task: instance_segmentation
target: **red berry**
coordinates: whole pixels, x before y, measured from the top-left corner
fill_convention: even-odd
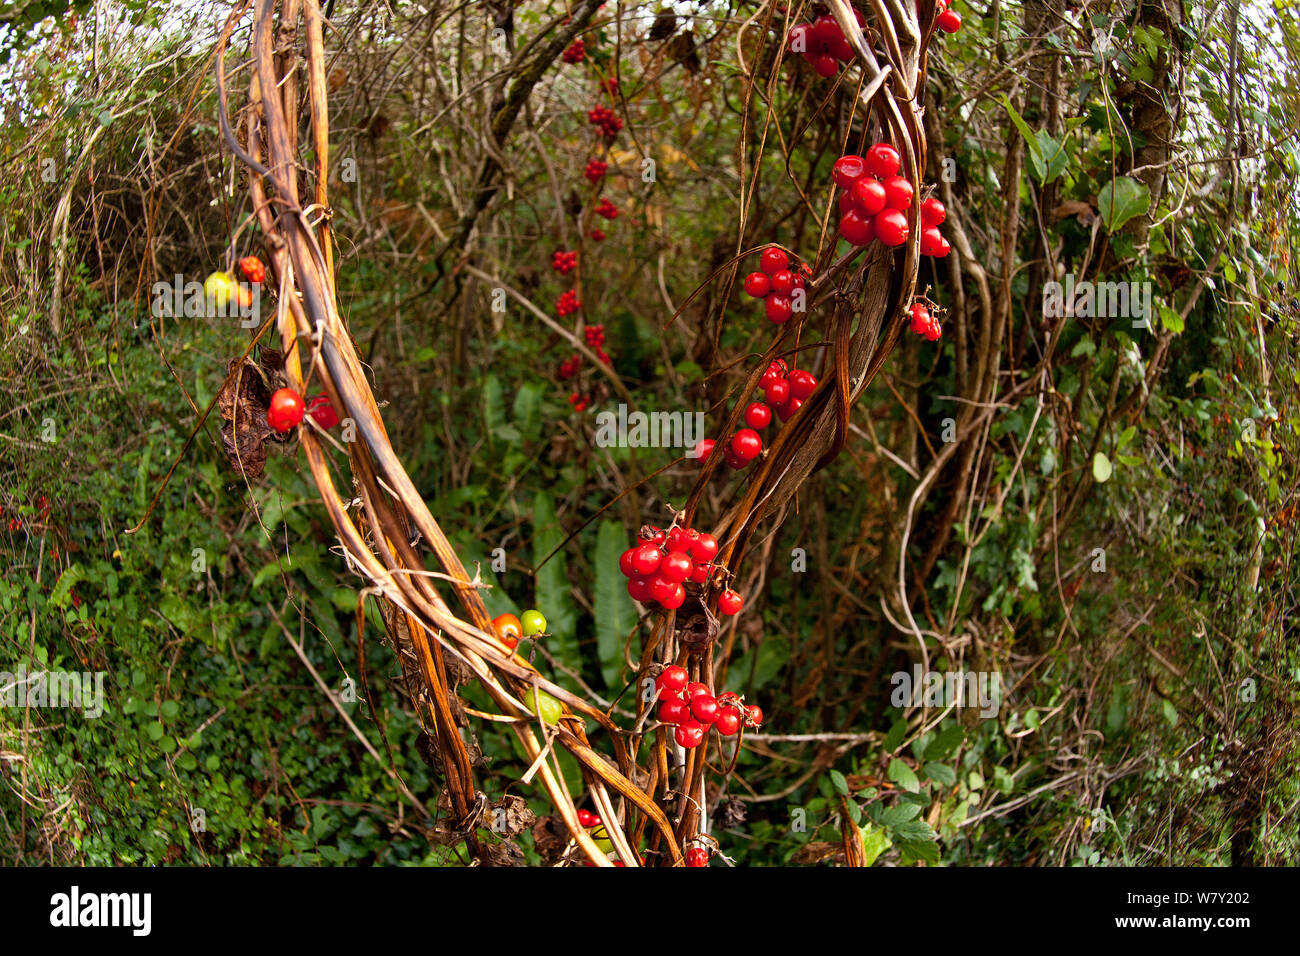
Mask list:
[[[791,397],[802,400],[808,398],[816,388],[817,378],[807,370],[797,369],[790,372],[789,378]]]
[[[872,221],[872,227],[877,238],[884,244],[888,246],[898,246],[907,241],[909,234],[909,229],[906,216],[899,210],[890,208],[881,212]]]
[[[707,850],[699,847],[693,847],[685,851],[684,857],[685,865],[689,867],[708,867],[709,854]]]
[[[936,25],[941,31],[951,34],[956,32],[961,29],[962,21],[960,15],[955,11],[948,9],[938,15],[935,21]]]
[[[816,73],[824,78],[830,78],[835,76],[838,72],[839,64],[835,57],[829,54],[825,54],[816,57],[811,60],[812,65]]]
[[[802,405],[804,400],[791,396],[786,402],[777,408],[777,414],[783,423],[789,420]]]
[[[788,371],[786,364],[783,360],[779,359],[773,361],[765,371],[760,381],[760,387],[766,389],[771,382],[784,378]]]
[[[810,51],[815,43],[814,32],[811,24],[801,23],[791,29],[789,35],[791,52],[802,55]]]
[[[664,554],[654,544],[646,543],[641,545],[636,550],[632,560],[634,572],[641,577],[648,577],[658,571]]]
[[[770,424],[772,415],[771,410],[767,405],[760,402],[753,402],[747,406],[744,412],[744,421],[751,429],[764,429]]]
[[[763,710],[757,705],[751,705],[745,708],[746,721],[756,727],[762,726],[763,718]]]
[[[680,724],[691,719],[692,710],[683,700],[671,698],[661,702],[658,712],[658,719],[662,722],[672,724]]]
[[[928,310],[923,304],[918,302],[913,304],[910,310],[911,314],[910,329],[915,333],[924,335],[929,326],[931,320],[931,316]]]
[[[842,237],[855,246],[865,246],[870,242],[873,236],[872,219],[862,212],[855,208],[850,208],[841,218],[839,230]]]
[[[694,718],[704,724],[711,724],[716,720],[719,709],[716,699],[712,696],[707,694],[701,694],[691,699],[690,706],[690,712]]]
[[[781,296],[789,296],[799,284],[796,274],[787,268],[773,274],[770,278],[770,286],[772,291]]]
[[[670,552],[686,553],[689,552],[693,539],[691,539],[686,529],[679,527],[673,529],[668,533],[667,540],[667,547]]]
[[[765,393],[766,403],[770,406],[778,407],[784,404],[790,398],[790,385],[787,379],[781,378],[769,384],[765,389]]]
[[[735,470],[740,470],[746,467],[748,461],[738,456],[729,444],[724,451],[724,459],[729,466]]]
[[[894,176],[885,180],[883,184],[886,195],[886,203],[889,208],[905,211],[910,208],[914,197],[914,189],[912,183],[902,176]]]
[[[577,814],[578,823],[585,828],[590,828],[599,825],[601,821],[599,816],[585,809],[578,809]]]
[[[335,410],[326,395],[322,393],[307,398],[306,409],[308,414],[324,429],[329,429],[338,425],[340,420]]]
[[[659,602],[665,609],[674,610],[682,606],[686,597],[686,592],[683,583],[673,583],[671,587],[671,591],[664,595],[657,598]]]
[[[633,562],[633,558],[636,548],[630,548],[621,554],[619,562],[620,571],[624,576],[629,578],[633,576],[635,572],[635,568]]]
[[[513,614],[506,613],[498,616],[492,622],[494,632],[498,638],[506,647],[513,649],[517,646],[522,635],[522,628],[518,617]]]
[[[662,605],[671,602],[678,582],[674,582],[660,574],[656,574],[648,579],[651,597],[658,603]]]
[[[705,726],[695,721],[691,720],[679,724],[674,731],[674,738],[679,745],[688,749],[696,747],[704,741],[706,730]]]
[[[676,583],[684,582],[688,579],[693,568],[693,564],[690,557],[683,553],[673,552],[663,558],[659,571],[660,575],[670,581]]]
[[[866,164],[863,157],[849,153],[837,160],[833,166],[832,177],[837,185],[841,188],[847,190],[851,189],[854,185],[866,172]]]
[[[691,582],[702,585],[705,584],[712,569],[710,565],[706,563],[697,563],[693,569],[690,578]]]
[[[939,258],[946,256],[948,251],[947,245],[938,227],[931,225],[927,225],[922,228],[921,237],[921,254]]]
[[[943,222],[946,216],[946,210],[944,204],[936,198],[930,197],[922,202],[920,212],[922,222],[926,225],[937,226]]]
[[[715,440],[706,438],[699,441],[695,447],[695,457],[702,462],[710,456],[716,444]]]
[[[719,550],[719,544],[714,536],[706,533],[700,535],[692,545],[691,553],[695,561],[706,564],[716,556]]]
[[[689,675],[685,668],[677,665],[667,665],[656,680],[657,687],[663,692],[679,693],[689,685]]]
[[[755,458],[762,452],[762,439],[752,428],[740,429],[733,437],[730,446],[737,457],[746,462]]]
[[[721,613],[725,615],[735,615],[740,611],[743,605],[743,598],[739,593],[732,589],[727,589],[720,594],[718,600],[718,608]]]
[[[769,247],[761,254],[760,265],[763,272],[770,276],[789,267],[789,258],[787,253],[777,247]]]
[[[634,600],[642,604],[649,604],[652,600],[649,581],[645,578],[641,577],[633,577],[628,580],[627,590],[630,597]]]
[[[793,304],[791,299],[784,295],[772,294],[765,299],[765,314],[770,321],[776,324],[783,324],[789,320],[793,314]]]
[[[768,295],[772,288],[771,281],[768,275],[763,272],[752,272],[745,277],[744,287],[747,294],[755,298],[762,298]]]
[[[693,700],[697,696],[710,694],[707,685],[701,682],[690,682],[686,688],[686,695],[689,700]]]
[[[856,208],[869,217],[874,215],[883,209],[888,202],[884,185],[874,178],[864,177],[855,183],[849,195]]]
[[[742,721],[741,715],[734,706],[722,706],[713,725],[722,736],[731,736],[737,733]]]
[[[299,425],[304,416],[305,406],[302,397],[294,390],[287,388],[279,388],[271,397],[267,414],[268,425],[279,432],[284,433]]]
[[[243,274],[248,281],[257,284],[263,282],[265,278],[265,268],[262,262],[255,256],[248,256],[240,259],[238,264]]]
[[[884,178],[894,175],[900,167],[901,159],[897,150],[889,144],[879,143],[872,146],[868,151],[865,157],[867,170],[873,175]]]

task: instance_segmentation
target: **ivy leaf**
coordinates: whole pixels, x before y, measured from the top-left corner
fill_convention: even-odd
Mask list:
[[[1114,233],[1132,218],[1146,213],[1150,205],[1150,194],[1146,186],[1129,177],[1117,177],[1101,189],[1098,198],[1098,209],[1108,232]]]

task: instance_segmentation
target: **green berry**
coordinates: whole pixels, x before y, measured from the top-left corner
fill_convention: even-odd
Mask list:
[[[565,711],[560,701],[538,688],[531,688],[525,693],[523,701],[530,713],[536,714],[540,712],[541,720],[550,725],[556,725]]]
[[[533,637],[546,632],[547,622],[543,614],[535,609],[528,609],[521,615],[522,632],[524,637]]]

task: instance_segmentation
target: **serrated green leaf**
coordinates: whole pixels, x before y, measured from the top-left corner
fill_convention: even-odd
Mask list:
[[[925,764],[923,769],[926,777],[945,786],[955,785],[957,777],[955,772],[952,768],[945,764],[931,762]]]
[[[847,782],[843,774],[836,770],[832,769],[828,775],[835,790],[842,795],[847,795],[849,792]]]
[[[920,783],[915,773],[905,762],[898,758],[893,758],[888,769],[887,775],[890,780],[906,790],[914,792],[919,791]]]
[[[885,831],[869,823],[864,826],[858,826],[861,836],[865,852],[865,859],[864,866],[870,866],[884,852],[889,849],[892,844]]]

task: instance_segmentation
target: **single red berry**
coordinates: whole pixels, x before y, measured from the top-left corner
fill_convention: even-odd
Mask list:
[[[279,388],[271,397],[267,414],[268,425],[278,432],[284,433],[299,425],[304,417],[305,407],[302,397],[294,390],[287,388]]]
[[[787,379],[781,378],[769,384],[765,389],[766,403],[771,407],[778,407],[784,404],[790,397],[790,385]]]
[[[730,446],[739,459],[749,461],[757,457],[762,451],[762,439],[752,428],[746,428],[738,431],[731,440]]]
[[[691,582],[702,585],[706,583],[709,575],[712,569],[711,565],[704,563],[697,563],[693,568],[690,578]]]
[[[763,718],[763,710],[757,705],[751,705],[745,708],[746,721],[756,727],[762,726]]]
[[[789,267],[789,258],[787,252],[775,247],[768,247],[763,252],[760,259],[761,270],[769,276]]]
[[[795,273],[788,269],[775,272],[770,278],[770,284],[773,292],[782,296],[789,296],[798,286],[798,279]]]
[[[747,406],[744,412],[744,422],[753,429],[764,429],[770,424],[772,415],[771,410],[766,404],[759,402],[753,402]]]
[[[854,246],[865,246],[870,242],[873,236],[872,220],[869,216],[855,208],[851,208],[841,217],[839,230],[841,236]]]
[[[722,706],[713,725],[722,736],[731,736],[737,733],[742,723],[742,716],[734,706]]]
[[[872,146],[864,157],[867,169],[871,174],[882,178],[894,175],[900,167],[901,159],[897,150],[889,144],[879,143]]]
[[[813,58],[811,62],[816,73],[823,78],[830,78],[835,76],[838,72],[839,68],[839,64],[835,57],[829,54],[825,54]]]
[[[961,29],[962,21],[960,15],[955,11],[948,9],[938,15],[935,21],[936,25],[941,31],[951,34],[956,32]]]
[[[793,316],[793,301],[787,296],[773,293],[765,299],[765,314],[770,321],[776,324],[784,324]]]
[[[265,278],[265,267],[261,260],[255,256],[248,256],[240,259],[238,264],[243,274],[248,281],[252,283],[259,284],[263,282]]]
[[[684,701],[673,698],[662,701],[658,711],[658,718],[662,723],[679,724],[691,719],[692,710]]]
[[[735,615],[740,611],[743,605],[743,598],[739,593],[732,589],[727,589],[720,594],[718,600],[718,608],[721,613],[725,615]]]
[[[789,33],[790,51],[797,54],[804,54],[811,50],[814,43],[813,28],[811,24],[801,23],[792,28]]]
[[[635,601],[642,604],[649,604],[653,599],[651,594],[649,581],[645,577],[636,576],[629,579],[627,587],[627,591],[630,597]]]
[[[734,470],[740,470],[746,467],[749,462],[737,455],[730,445],[727,445],[724,450],[724,461]]]
[[[777,408],[777,415],[783,423],[789,420],[802,405],[804,400],[791,396],[786,402]]]
[[[620,571],[626,577],[632,577],[635,573],[635,567],[633,561],[636,549],[635,547],[628,549],[621,554],[619,562]]]
[[[766,388],[773,381],[779,379],[784,378],[788,371],[788,368],[784,360],[778,359],[773,361],[765,371],[760,381],[760,388]]]
[[[797,369],[790,372],[788,380],[790,384],[790,392],[792,397],[802,400],[808,398],[816,388],[817,379],[811,372],[801,369]]]
[[[832,177],[838,187],[847,190],[851,189],[854,185],[866,172],[866,164],[863,157],[849,153],[837,160],[833,166]]]
[[[705,737],[706,730],[705,726],[695,721],[691,720],[678,725],[674,732],[674,737],[677,743],[684,748],[691,749],[702,743]]]
[[[686,695],[688,700],[693,700],[696,696],[705,695],[709,695],[708,686],[701,682],[690,682],[686,688]]]
[[[907,241],[909,234],[909,229],[906,216],[899,210],[890,208],[879,213],[872,221],[872,227],[877,238],[884,244],[888,246],[898,246]]]
[[[686,554],[678,552],[673,552],[664,557],[659,570],[660,575],[675,583],[683,582],[688,579],[693,568],[692,559]]]
[[[768,275],[763,272],[752,272],[745,277],[744,287],[747,294],[755,298],[762,298],[768,295],[772,288],[771,281]]]
[[[635,573],[642,577],[648,577],[657,572],[662,561],[663,555],[659,548],[649,542],[639,546],[636,550],[632,560]]]
[[[719,543],[713,535],[705,533],[700,535],[692,545],[691,554],[695,561],[706,564],[716,556],[719,550]]]
[[[911,331],[918,334],[924,335],[929,326],[931,319],[929,311],[923,304],[918,302],[913,304],[910,311],[911,316],[910,325]]]
[[[657,597],[659,602],[665,609],[674,610],[682,606],[686,597],[686,592],[683,583],[673,583],[671,591],[666,595]]]
[[[704,724],[711,724],[716,720],[719,708],[716,699],[707,693],[693,697],[690,703],[690,710],[693,717]]]
[[[902,176],[894,176],[885,180],[883,184],[886,195],[886,203],[889,208],[905,211],[910,208],[914,197],[914,189],[912,183]]]
[[[657,573],[649,579],[650,593],[652,598],[658,603],[665,605],[671,601],[679,582],[674,582],[665,577],[661,573]]]
[[[706,849],[698,847],[693,847],[686,850],[684,857],[685,865],[689,867],[708,867],[709,855]]]
[[[656,680],[656,684],[661,692],[679,693],[689,685],[689,675],[685,668],[677,665],[667,665]]]
[[[715,446],[716,442],[712,439],[705,438],[700,440],[695,447],[695,457],[702,462],[710,456]]]
[[[936,198],[930,197],[922,202],[920,212],[922,222],[926,225],[937,226],[943,222],[946,216],[946,209],[943,203]]]
[[[338,426],[340,420],[335,410],[324,393],[320,393],[307,399],[306,410],[321,428],[328,429]]]
[[[668,552],[688,553],[690,549],[694,539],[690,537],[688,529],[678,527],[672,529],[668,534],[667,543]]]
[[[855,183],[849,195],[857,209],[869,217],[874,215],[883,209],[887,203],[887,197],[884,185],[874,178],[864,177]]]

